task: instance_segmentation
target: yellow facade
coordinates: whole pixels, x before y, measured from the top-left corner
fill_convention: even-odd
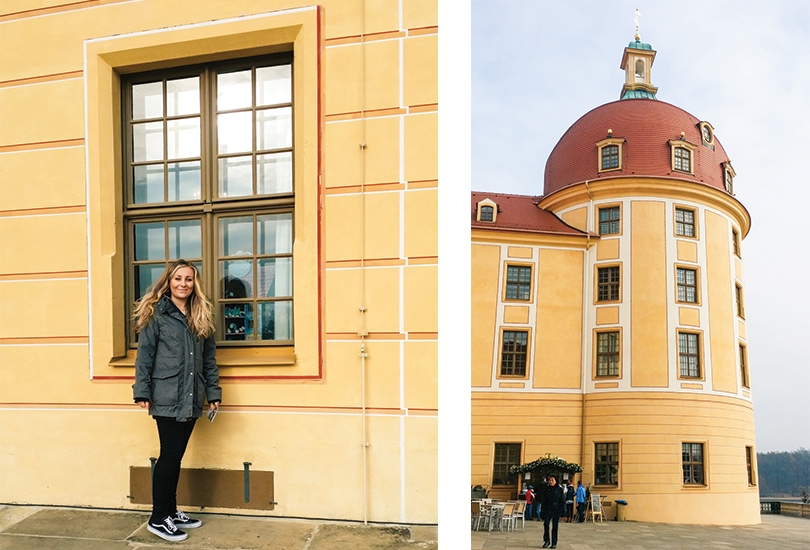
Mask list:
[[[652,176],[620,173],[564,186],[540,198],[473,192],[473,210],[492,206],[499,217],[489,225],[479,216],[473,217],[471,266],[472,388],[472,485],[483,485],[491,498],[518,498],[527,485],[540,483],[536,473],[507,477],[508,465],[525,464],[551,453],[583,467],[574,478],[611,502],[627,500],[626,518],[638,521],[677,523],[742,525],[760,522],[753,412],[746,351],[747,333],[742,301],[744,282],[738,240],[748,233],[751,217],[730,192],[706,185],[680,181],[677,174]],[[600,209],[613,209],[618,215],[616,226],[600,234]],[[684,210],[693,214],[693,235],[677,229],[676,219]],[[519,354],[510,339],[515,332],[528,335],[528,342]],[[576,237],[548,221],[557,218],[580,232]],[[523,268],[530,273],[521,296],[517,273]],[[615,274],[615,288],[605,292],[606,273]],[[616,346],[600,348],[600,337]],[[609,505],[608,516],[616,514],[616,504]],[[689,286],[678,277],[695,277]],[[692,360],[700,368],[685,370]],[[525,357],[525,372],[516,358]]]
[[[0,209],[0,435],[5,451],[0,460],[0,502],[144,509],[130,501],[129,467],[146,467],[159,450],[154,424],[132,401],[134,350],[128,345],[126,313],[127,250],[122,159],[122,78],[128,74],[285,52],[293,53],[294,155],[294,343],[282,346],[218,348],[223,394],[222,412],[214,424],[198,423],[183,467],[240,470],[244,463],[274,474],[273,515],[430,524],[437,522],[438,392],[437,385],[437,165],[437,4],[434,0],[327,1],[314,5],[292,0],[174,1],[147,0],[70,3],[15,0],[0,7]]]

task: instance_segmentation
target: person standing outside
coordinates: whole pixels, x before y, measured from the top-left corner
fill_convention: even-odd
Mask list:
[[[134,401],[147,410],[156,422],[160,444],[160,454],[153,471],[152,487],[153,510],[146,529],[167,541],[183,541],[189,536],[182,529],[197,528],[203,524],[200,520],[190,518],[177,509],[176,495],[183,455],[197,419],[201,416],[205,399],[212,414],[217,410],[222,396],[215,356],[215,330],[213,308],[205,296],[197,269],[193,264],[181,259],[172,263],[136,305],[133,317],[135,331],[139,336],[133,391]]]
[[[548,480],[549,486],[545,493],[541,502],[541,507],[544,520],[544,541],[543,548],[551,546],[552,549],[557,548],[559,523],[560,518],[565,508],[565,495],[561,486],[558,485],[555,476],[549,476]],[[549,538],[549,525],[551,522],[551,535]]]
[[[534,504],[536,500],[536,497],[533,490],[533,486],[529,485],[525,494],[526,504],[526,511],[524,517],[529,519],[529,521],[533,520],[533,514]]]
[[[566,486],[565,501],[566,506],[565,513],[565,521],[568,523],[572,522],[574,513],[575,491],[573,481]]]
[[[577,523],[583,523],[585,514],[586,502],[586,490],[580,479],[577,486],[576,495],[577,517]]]

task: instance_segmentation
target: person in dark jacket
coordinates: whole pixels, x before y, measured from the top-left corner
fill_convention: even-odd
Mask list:
[[[152,478],[153,511],[146,528],[167,541],[184,541],[189,536],[180,528],[197,528],[203,523],[199,520],[190,518],[177,509],[176,495],[182,459],[196,421],[203,413],[205,399],[212,414],[217,410],[222,396],[215,356],[215,331],[212,306],[205,296],[196,267],[184,260],[177,260],[171,264],[137,304],[133,316],[135,330],[139,335],[133,390],[135,402],[148,411],[156,421],[160,443],[160,455],[154,467]]]
[[[561,486],[558,485],[555,476],[549,476],[548,481],[548,488],[544,494],[541,503],[541,508],[544,520],[544,541],[543,548],[549,547],[553,548],[557,548],[559,520],[565,508],[565,495]],[[552,523],[551,534],[549,538],[549,524]]]
[[[573,520],[574,509],[575,491],[573,484],[573,481],[567,485],[566,492],[566,500],[565,521],[569,523]]]

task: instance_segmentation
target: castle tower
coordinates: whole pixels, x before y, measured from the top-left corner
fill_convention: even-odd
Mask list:
[[[626,76],[621,99],[590,110],[566,131],[546,161],[544,195],[533,199],[539,214],[523,214],[520,223],[511,220],[529,198],[473,193],[473,208],[487,200],[496,203],[500,222],[473,221],[473,292],[485,293],[486,255],[500,242],[497,313],[483,322],[484,295],[473,295],[473,473],[475,482],[477,445],[499,429],[501,441],[523,441],[523,463],[550,452],[583,465],[582,480],[593,492],[629,502],[628,517],[639,521],[707,524],[752,524],[760,522],[755,457],[754,419],[749,378],[741,242],[751,227],[750,215],[733,194],[734,169],[711,124],[657,98],[650,74],[655,51],[637,37],[624,51],[622,66]],[[476,362],[479,332],[488,322],[495,325],[490,385]],[[523,318],[507,285],[520,288],[520,267],[532,268],[532,282]],[[522,350],[514,335],[525,331],[525,375],[521,381],[508,366]],[[522,406],[521,421],[495,416],[508,405],[512,411]],[[563,221],[565,229],[555,233],[547,216]]]

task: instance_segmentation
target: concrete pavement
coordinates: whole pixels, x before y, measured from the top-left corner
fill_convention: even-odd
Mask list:
[[[434,526],[368,525],[320,520],[235,516],[216,514],[189,514],[203,521],[203,527],[188,530],[189,538],[181,542],[167,542],[148,532],[146,526],[149,514],[144,512],[28,506],[0,506],[0,550],[148,550],[180,547],[186,550],[354,550],[394,550],[437,549],[438,528]]]
[[[682,549],[696,550],[715,549],[737,550],[760,549],[787,550],[810,550],[810,519],[776,515],[762,515],[762,524],[750,526],[702,526],[606,521],[602,523],[560,523],[557,550],[659,550]],[[540,549],[543,544],[543,523],[537,521],[525,522],[525,528],[509,532],[471,532],[471,550]]]

